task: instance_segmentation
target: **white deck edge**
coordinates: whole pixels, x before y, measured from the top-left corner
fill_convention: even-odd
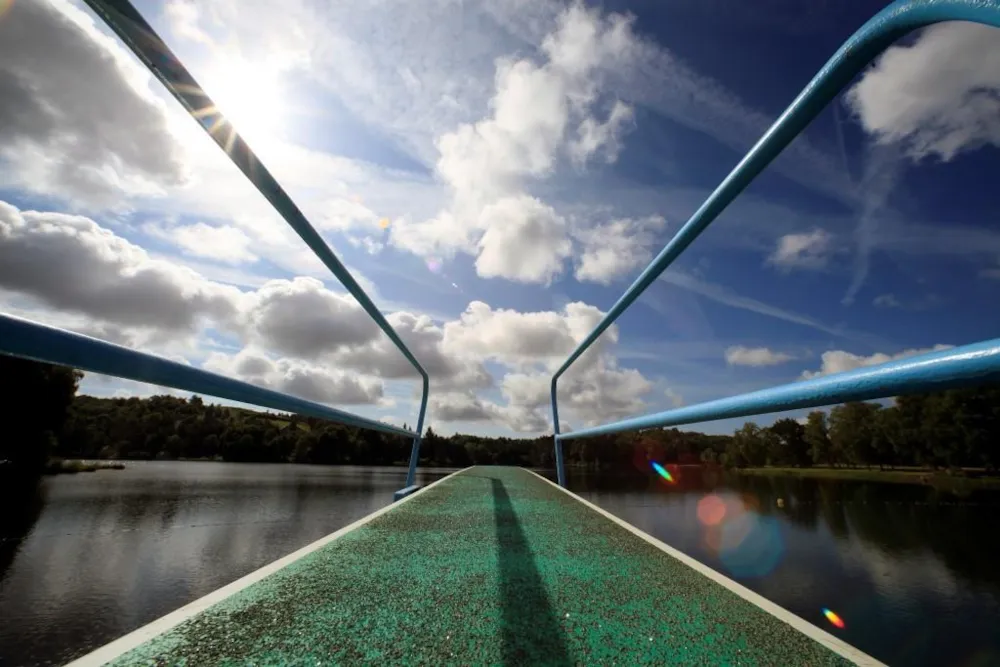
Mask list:
[[[253,572],[119,638],[67,664],[66,667],[89,667],[106,664],[152,639],[169,631],[190,618],[298,560],[420,495],[453,476],[469,470],[471,466],[449,474],[409,495],[384,507],[304,547]]]
[[[691,557],[657,539],[607,511],[564,488],[532,470],[525,469],[547,483],[686,565],[814,640],[840,656],[858,665],[866,667],[887,667],[883,663],[756,593]]]

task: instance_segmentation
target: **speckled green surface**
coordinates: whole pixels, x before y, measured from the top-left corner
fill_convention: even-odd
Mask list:
[[[479,467],[458,474],[119,658],[115,665],[178,665],[483,664],[830,665],[850,664],[809,638],[522,469]]]

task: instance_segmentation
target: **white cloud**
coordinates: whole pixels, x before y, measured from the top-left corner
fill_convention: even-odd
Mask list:
[[[473,394],[468,392],[458,393],[432,394],[428,406],[430,422],[472,422],[493,421],[498,417],[499,413],[496,405],[480,399]]]
[[[567,126],[575,119],[580,119],[580,140],[573,143],[572,156],[582,164],[600,149],[608,147],[632,111],[620,101],[615,104],[606,123],[598,124],[588,112],[596,99],[602,68],[627,58],[634,38],[628,19],[616,13],[606,17],[575,3],[558,17],[556,28],[542,41],[542,51],[549,59],[540,66],[528,59],[498,61],[495,82],[495,95],[491,101],[492,116],[473,124],[465,124],[438,139],[437,144],[441,156],[438,162],[438,172],[455,190],[459,200],[483,201],[517,188],[523,177],[542,177],[551,173],[566,141]]]
[[[5,298],[27,298],[78,315],[58,324],[141,348],[153,342],[149,332],[163,334],[162,351],[192,359],[206,356],[205,366],[264,386],[322,402],[350,404],[385,403],[383,381],[414,377],[414,371],[351,296],[330,291],[317,279],[272,280],[246,291],[212,282],[195,271],[150,258],[145,251],[87,218],[53,213],[21,212],[5,203],[0,208],[0,288]],[[494,422],[519,431],[537,431],[545,427],[543,408],[550,371],[591,331],[604,313],[589,304],[574,302],[557,311],[522,312],[493,308],[482,302],[471,302],[460,318],[437,325],[431,318],[402,311],[388,313],[386,317],[431,375],[435,390],[473,397],[461,405],[485,406]],[[620,368],[610,349],[619,334],[614,326],[567,374],[562,384],[567,412],[590,424],[639,412],[652,385],[638,370]],[[489,360],[513,370],[502,382],[507,405],[494,404],[470,393],[493,386],[496,382],[483,364]],[[238,353],[211,351],[205,333],[222,330],[237,338]],[[192,354],[178,345],[189,340]]]
[[[89,218],[48,212],[22,211],[0,201],[0,287],[33,297],[55,308],[82,313],[117,324],[175,330],[195,330],[200,319],[210,318],[218,324],[230,325],[236,316],[241,295],[238,289],[209,282],[193,271],[152,258],[141,248],[103,228]]]
[[[165,188],[182,185],[187,179],[186,157],[170,133],[165,106],[149,90],[150,77],[117,42],[101,34],[87,15],[63,0],[40,0],[14,3],[0,22],[0,162],[5,165],[0,186],[23,188],[91,207],[112,206],[125,195],[163,195]]]
[[[164,3],[163,11],[173,30],[180,37],[211,46],[215,43],[208,34],[199,27],[199,22],[201,18],[201,13],[193,0],[168,0]]]
[[[558,382],[558,393],[561,415],[568,413],[589,427],[625,418],[643,412],[647,405],[645,399],[654,385],[637,370],[620,368],[614,359],[606,355],[598,358],[596,362],[578,369],[574,365]],[[547,372],[507,373],[502,382],[502,390],[510,405],[538,413],[549,406],[551,374]]]
[[[490,422],[505,426],[516,433],[536,433],[552,429],[547,420],[540,410],[516,405],[500,405],[491,401],[481,399],[470,392],[436,394],[431,397],[428,410],[429,420],[433,422]]]
[[[620,136],[632,116],[631,107],[616,100],[603,123],[595,119],[591,111],[597,100],[603,68],[628,56],[633,39],[629,21],[619,15],[602,16],[575,3],[559,16],[555,29],[543,39],[541,50],[548,59],[540,65],[529,59],[497,61],[494,95],[490,102],[491,115],[475,123],[467,123],[437,138],[437,173],[453,192],[453,205],[432,218],[417,222],[402,220],[392,227],[391,243],[415,253],[450,256],[459,251],[477,255],[476,268],[480,277],[501,277],[517,281],[547,284],[562,273],[564,261],[573,251],[565,220],[552,207],[525,192],[528,181],[551,176],[563,154],[581,167],[599,153],[609,163],[617,158]],[[575,136],[569,129],[576,123]]]
[[[242,229],[229,225],[214,226],[200,222],[189,225],[181,225],[165,227],[150,223],[143,226],[143,230],[153,236],[170,242],[179,247],[185,254],[210,259],[229,264],[238,264],[255,262],[258,258],[251,250],[251,239]]]
[[[435,324],[427,315],[418,315],[407,312],[397,312],[388,314],[386,318],[430,376],[432,391],[447,391],[485,389],[493,386],[494,380],[476,355],[446,342],[446,328]],[[414,377],[416,373],[412,366],[395,347],[388,338],[381,334],[361,346],[342,347],[329,357],[330,363],[340,367],[351,368],[363,373],[371,373],[387,379]]]
[[[759,367],[777,365],[791,360],[795,356],[785,353],[773,351],[765,347],[750,348],[742,346],[733,346],[726,349],[725,356],[727,364],[733,365]]]
[[[650,216],[642,219],[618,219],[580,231],[578,235],[583,245],[583,251],[575,272],[575,278],[580,281],[590,281],[608,285],[616,278],[647,265],[651,258],[653,245],[657,232],[665,226],[665,220],[659,216]]]
[[[476,254],[477,241],[482,232],[477,221],[472,222],[447,210],[442,210],[436,217],[420,221],[412,221],[405,218],[398,221],[391,227],[390,242],[393,246],[407,250],[415,254],[427,257],[452,258],[458,252]]]
[[[775,250],[766,262],[783,270],[788,270],[796,268],[811,269],[818,269],[826,266],[832,247],[832,236],[820,228],[807,233],[789,234],[781,237]]]
[[[822,355],[822,361],[821,368],[817,371],[804,371],[802,375],[803,379],[807,379],[852,370],[863,367],[873,366],[908,357],[931,352],[949,349],[952,345],[938,344],[931,348],[915,349],[909,349],[893,355],[878,353],[868,356],[859,355],[840,350],[825,351]]]
[[[247,348],[234,355],[212,353],[204,364],[205,368],[230,377],[234,377],[262,387],[291,394],[307,400],[328,404],[379,404],[383,398],[383,383],[376,378],[309,363],[298,359],[279,358],[275,359],[258,350]]]
[[[373,229],[377,227],[379,218],[373,211],[360,202],[341,198],[328,201],[319,208],[319,214],[316,218],[316,225],[322,229],[331,229],[345,231],[358,227],[367,227]]]
[[[485,278],[500,277],[519,282],[548,284],[562,272],[563,262],[571,253],[572,247],[566,231],[566,222],[553,209],[535,198],[522,195],[502,199],[485,207],[481,214],[482,225],[486,230],[478,244],[480,251],[475,264],[478,275]]]
[[[602,123],[591,117],[584,118],[578,126],[576,136],[569,140],[568,150],[571,160],[578,166],[584,165],[594,155],[603,150],[605,160],[610,163],[616,160],[621,149],[620,139],[625,129],[634,119],[634,113],[631,107],[616,99],[606,121]]]
[[[521,312],[507,309],[494,309],[484,302],[472,301],[459,319],[444,325],[444,344],[446,349],[458,351],[476,358],[496,361],[509,366],[543,365],[547,368],[558,366],[600,321],[603,313],[595,307],[579,302],[569,303],[560,311]],[[617,341],[618,329],[613,325],[575,366],[585,365],[608,344]]]
[[[248,334],[252,340],[269,349],[306,359],[315,359],[348,346],[367,343],[380,334],[378,326],[349,294],[335,294],[326,289],[320,281],[310,278],[300,277],[293,280],[276,280],[266,283],[249,297],[245,317]]]
[[[866,130],[882,142],[903,142],[909,154],[916,159],[932,156],[948,161],[963,151],[989,144],[1000,145],[1000,36],[995,28],[969,22],[952,22],[928,27],[912,45],[899,45],[889,48],[848,92],[847,99]]]

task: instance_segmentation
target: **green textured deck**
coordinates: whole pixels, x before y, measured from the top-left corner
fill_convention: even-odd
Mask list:
[[[473,664],[841,665],[851,663],[818,642],[528,471],[512,468],[476,467],[452,476],[402,502],[386,512],[118,657],[113,665],[182,665]]]

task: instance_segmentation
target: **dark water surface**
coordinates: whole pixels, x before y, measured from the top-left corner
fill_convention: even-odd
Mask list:
[[[980,493],[959,498],[919,486],[765,478],[723,478],[703,470],[680,468],[674,485],[640,471],[623,475],[570,473],[570,487],[586,498],[891,665],[1000,665],[1000,493]],[[127,464],[129,469],[45,478],[35,493],[4,498],[0,515],[0,665],[61,664],[122,635],[386,505],[405,479],[404,469],[251,464],[149,462]],[[823,606],[834,610],[846,623],[841,631],[822,616]],[[421,471],[421,484],[445,475],[445,470]]]
[[[0,516],[0,666],[63,664],[306,545],[390,503],[393,492],[405,486],[405,468],[351,467],[193,462],[127,462],[127,469],[44,478],[35,493],[4,498]],[[422,485],[446,475],[447,469],[423,469],[417,477]]]
[[[673,468],[674,483],[667,483],[654,474],[595,475],[569,471],[568,484],[571,490],[816,625],[890,665],[982,667],[1000,665],[1000,493],[995,491],[956,496],[923,486],[827,480],[730,476],[694,467]],[[835,628],[823,615],[822,608],[833,610],[844,622],[844,629]]]

